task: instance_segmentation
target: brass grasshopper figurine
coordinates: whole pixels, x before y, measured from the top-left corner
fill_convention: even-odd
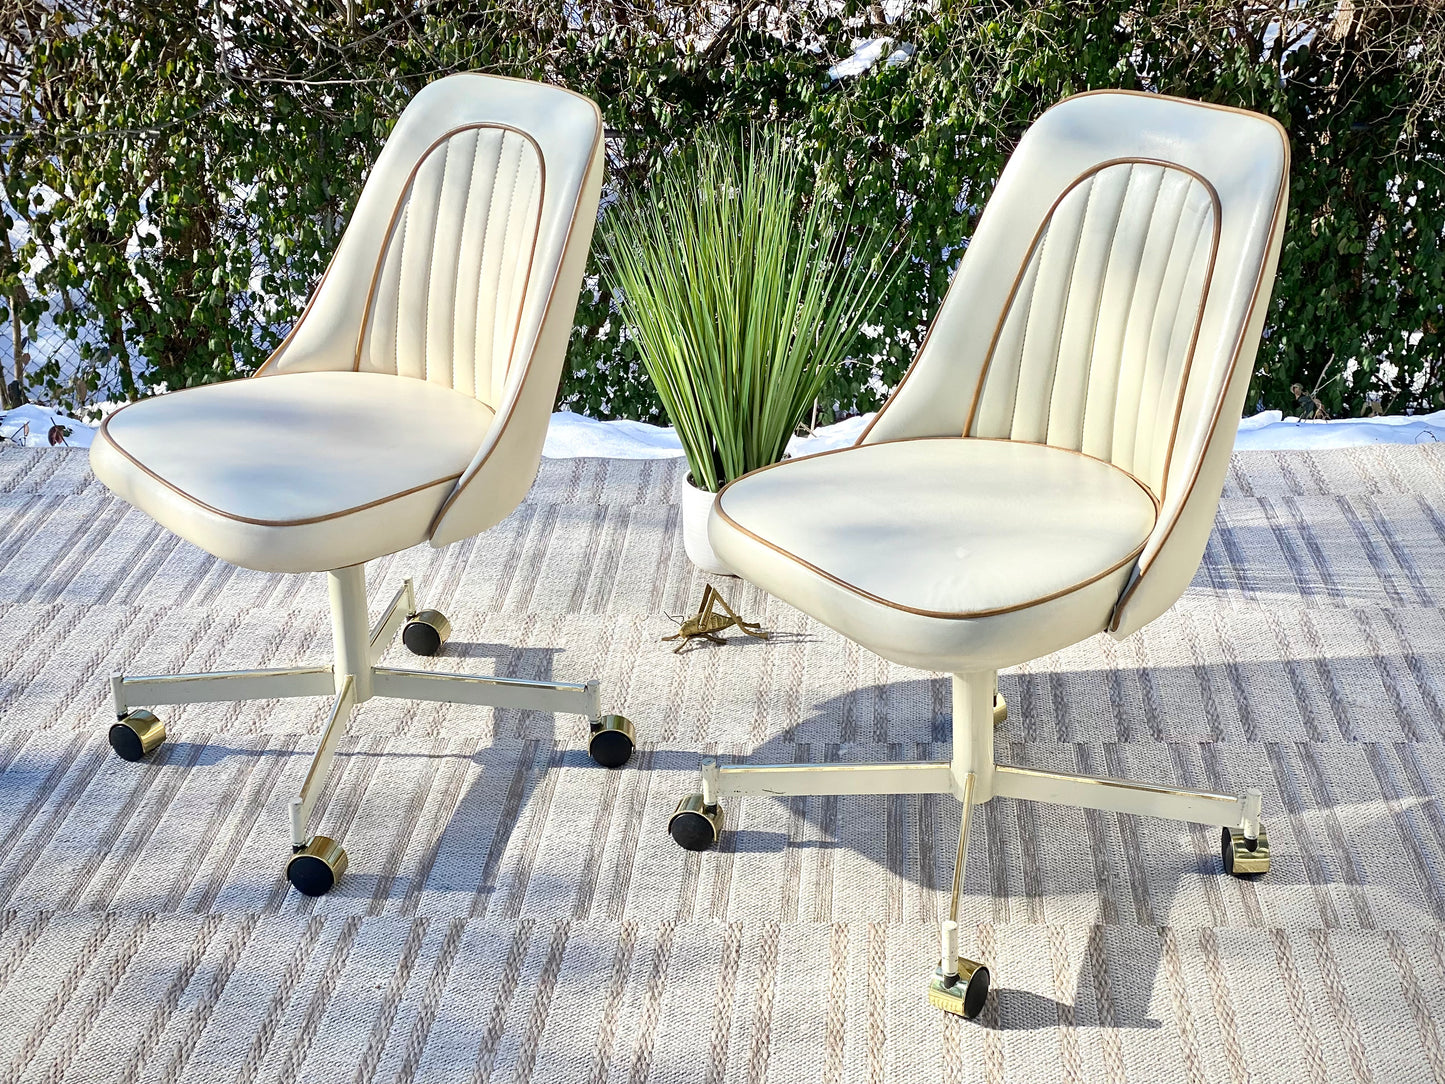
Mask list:
[[[696,639],[701,638],[720,644],[726,643],[719,634],[725,629],[735,626],[748,635],[760,639],[768,639],[768,632],[761,630],[760,623],[743,621],[710,583],[705,589],[698,611],[684,621],[676,634],[662,637],[663,641],[681,640],[673,653],[680,653]],[[715,612],[719,605],[724,613]]]

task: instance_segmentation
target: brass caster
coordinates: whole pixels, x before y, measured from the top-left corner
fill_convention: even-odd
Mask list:
[[[635,734],[633,726],[626,717],[615,714],[603,716],[592,723],[588,749],[590,757],[603,767],[616,768],[626,763],[632,754],[635,746]]]
[[[439,610],[427,609],[411,614],[402,632],[403,643],[413,654],[425,656],[435,655],[450,636],[451,628],[449,620]]]
[[[286,877],[296,889],[309,896],[321,896],[330,890],[347,870],[348,860],[345,850],[336,840],[325,836],[315,836],[303,847],[295,850],[287,865]]]
[[[993,712],[993,722],[995,726],[999,726],[1007,719],[1008,713],[1007,703],[1001,694],[995,693],[994,697]]]
[[[956,973],[946,975],[942,963],[931,978],[928,991],[928,998],[930,1005],[945,1012],[968,1019],[974,1019],[984,1007],[990,983],[990,973],[987,967],[979,963],[960,956],[956,958]]]
[[[668,824],[669,833],[677,844],[687,850],[702,851],[716,843],[723,828],[724,814],[721,804],[709,806],[705,805],[701,794],[694,793],[681,799]]]
[[[1266,873],[1270,867],[1268,842],[1266,830],[1261,823],[1257,840],[1250,842],[1240,829],[1223,828],[1221,836],[1221,850],[1224,873],[1238,876],[1248,876]]]
[[[122,716],[109,729],[108,740],[116,754],[127,761],[138,762],[159,747],[165,740],[167,735],[165,726],[155,714],[145,709],[135,709]]]

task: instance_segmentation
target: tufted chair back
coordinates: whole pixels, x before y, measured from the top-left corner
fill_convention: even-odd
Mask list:
[[[594,102],[560,88],[493,76],[463,73],[428,84],[406,107],[378,159],[325,276],[293,331],[257,375],[316,370],[375,371],[438,383],[479,399],[495,413],[495,422],[433,524],[432,544],[440,546],[486,529],[515,509],[535,477],[570,332],[600,194],[603,165],[602,121]]]
[[[1284,224],[1289,147],[1281,126],[1262,115],[1155,95],[1100,91],[1065,100],[1032,125],[1009,161],[914,364],[861,442],[948,435],[1014,440],[1070,449],[1111,462],[1139,479],[1160,503],[1160,519],[1115,610],[1111,631],[1125,636],[1171,606],[1191,580],[1207,542],[1260,336]]]
[[[441,382],[495,407],[501,401],[511,364],[535,251],[543,191],[544,166],[535,141],[519,131],[495,124],[480,123],[455,129],[436,141],[415,165],[412,177],[394,209],[390,228],[377,262],[359,344],[359,368]]]

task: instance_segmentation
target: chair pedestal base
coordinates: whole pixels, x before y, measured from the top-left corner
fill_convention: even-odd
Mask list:
[[[111,676],[112,694],[118,722],[111,729],[110,743],[124,758],[136,760],[158,748],[165,737],[165,726],[146,708],[165,705],[330,695],[333,704],[303,784],[290,803],[291,843],[295,855],[288,867],[288,878],[308,895],[327,891],[347,866],[347,854],[334,839],[311,835],[310,824],[317,801],[326,784],[336,750],[353,709],[373,696],[582,715],[590,721],[589,750],[598,762],[613,768],[628,760],[636,738],[631,723],[620,715],[602,715],[599,683],[547,682],[381,667],[375,663],[410,620],[430,636],[407,637],[435,652],[451,627],[437,610],[418,615],[412,581],[407,578],[378,622],[368,629],[364,574],[362,565],[329,572],[335,661],[334,665],[159,676]],[[330,879],[316,872],[331,870]]]
[[[957,1015],[974,1016],[982,1007],[989,979],[987,968],[957,955],[956,920],[972,806],[1003,797],[1212,825],[1224,829],[1225,872],[1246,876],[1268,871],[1268,842],[1261,821],[1262,792],[1252,787],[1235,796],[1151,784],[996,764],[993,757],[993,729],[996,717],[995,672],[954,675],[953,751],[950,761],[864,763],[719,765],[712,759],[702,761],[701,792],[683,798],[668,828],[683,846],[702,850],[713,841],[694,831],[696,817],[705,816],[720,829],[727,797],[874,794],[950,794],[963,805],[952,904],[945,928],[945,950],[929,988],[929,1002]],[[947,930],[954,928],[951,950]],[[982,972],[977,983],[969,977]]]

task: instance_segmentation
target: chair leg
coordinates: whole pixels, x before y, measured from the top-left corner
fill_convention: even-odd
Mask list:
[[[385,614],[370,631],[371,695],[436,702],[512,708],[582,715],[589,720],[589,755],[605,767],[619,767],[631,757],[635,747],[635,730],[626,716],[601,713],[599,683],[544,682],[486,676],[380,667],[374,665],[401,628],[406,647],[417,655],[434,656],[451,632],[450,621],[438,609],[417,610],[412,582],[409,578],[394,596]]]
[[[376,667],[373,672],[375,696],[436,702],[534,710],[557,713],[582,715],[589,720],[589,755],[605,767],[619,767],[631,757],[635,743],[635,732],[632,724],[626,717],[616,714],[603,714],[600,707],[600,686],[598,682],[576,683],[548,682],[417,670]]]
[[[136,762],[158,749],[168,736],[164,723],[149,707],[186,704],[327,695],[333,692],[333,669],[329,666],[323,666],[155,676],[125,676],[116,672],[111,679],[113,702],[117,721],[109,728],[108,739],[115,752],[124,759]]]
[[[346,853],[337,841],[327,836],[308,835],[308,824],[317,801],[329,777],[336,749],[356,702],[354,678],[347,675],[334,699],[331,711],[299,793],[290,801],[290,818],[293,855],[287,866],[286,875],[293,885],[307,895],[318,896],[328,891],[345,871],[348,861]]]
[[[688,850],[703,851],[718,841],[724,822],[722,796],[776,796],[929,793],[953,793],[953,772],[949,762],[792,764],[720,766],[710,757],[701,763],[701,790],[682,797],[669,820],[668,829],[676,843]]]
[[[409,621],[416,612],[415,593],[412,579],[406,578],[392,599],[383,615],[370,631],[369,642],[369,660],[373,666],[396,636],[404,624]]]
[[[929,984],[928,997],[930,1004],[949,1013],[971,1019],[977,1016],[984,1006],[990,981],[990,970],[982,964],[959,955],[958,908],[965,875],[967,848],[972,817],[975,776],[969,772],[965,777],[964,792],[961,802],[961,817],[949,915],[942,924],[940,962]]]

